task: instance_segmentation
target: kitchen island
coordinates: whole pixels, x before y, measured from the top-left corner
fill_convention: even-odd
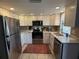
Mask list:
[[[49,40],[52,40],[53,44],[53,48],[50,47],[51,51],[53,51],[56,58],[57,59],[79,59],[79,39],[77,38],[75,38],[71,37],[67,38],[60,34],[56,32],[51,32],[51,35],[53,38]]]

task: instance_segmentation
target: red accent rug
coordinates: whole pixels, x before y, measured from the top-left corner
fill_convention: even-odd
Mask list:
[[[50,54],[51,53],[49,49],[49,46],[46,44],[30,44],[24,49],[23,53],[32,53],[45,54]]]

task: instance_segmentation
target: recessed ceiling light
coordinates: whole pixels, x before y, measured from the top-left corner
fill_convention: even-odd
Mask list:
[[[40,13],[40,15],[43,15],[43,13]]]
[[[23,16],[24,16],[24,14],[20,14]]]
[[[60,11],[62,13],[65,11]]]
[[[30,15],[34,15],[32,12]]]
[[[12,8],[10,8],[11,11],[12,9],[12,11],[16,9]]]
[[[76,7],[74,6],[69,7],[72,9],[73,9]]]
[[[52,15],[52,13],[49,13],[49,15]]]
[[[56,7],[56,9],[60,9],[60,7]]]

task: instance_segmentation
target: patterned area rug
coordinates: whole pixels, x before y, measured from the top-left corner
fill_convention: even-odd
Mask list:
[[[24,49],[23,53],[32,53],[45,54],[51,54],[50,49],[49,51],[49,46],[46,44],[30,44]]]

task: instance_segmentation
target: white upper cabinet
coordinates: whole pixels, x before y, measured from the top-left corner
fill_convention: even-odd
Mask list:
[[[43,26],[49,25],[49,16],[43,16]]]
[[[43,26],[47,26],[52,25],[53,26],[54,25],[58,26],[56,25],[60,25],[60,14],[55,14],[51,16],[23,16],[25,17],[21,16],[19,17],[20,21],[20,26],[32,26],[32,21],[37,20],[43,21]]]
[[[32,21],[33,17],[31,16],[26,16],[27,19],[25,19],[27,24],[27,26],[32,26]]]
[[[56,17],[54,21],[54,25],[60,25],[60,14],[56,14]]]
[[[20,26],[32,26],[32,21],[36,19],[34,16],[19,16],[20,22]]]
[[[25,22],[24,24],[25,21],[23,16],[19,16],[20,24],[20,26],[25,26]]]
[[[56,13],[58,14],[54,14],[50,16],[50,25],[54,25],[59,26],[60,24],[60,14]]]
[[[49,21],[50,25],[54,25],[55,21],[55,15],[51,15],[53,16],[50,16],[50,23]]]

